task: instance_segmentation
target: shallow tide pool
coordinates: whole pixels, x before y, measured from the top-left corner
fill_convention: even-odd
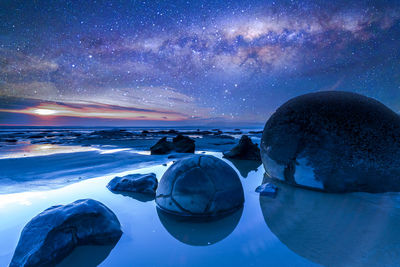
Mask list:
[[[123,235],[115,247],[82,247],[74,251],[60,266],[238,266],[311,266],[315,265],[340,266],[397,266],[400,258],[400,200],[398,194],[348,194],[344,195],[324,194],[278,184],[279,190],[276,198],[261,197],[253,191],[264,179],[264,169],[260,165],[256,171],[237,170],[235,166],[240,166],[224,159],[237,171],[241,178],[245,195],[245,203],[243,209],[218,221],[198,223],[177,222],[159,212],[154,201],[141,198],[112,193],[105,187],[112,177],[135,173],[155,172],[159,180],[172,161],[167,166],[159,165],[120,173],[116,173],[71,184],[55,190],[37,191],[0,195],[0,266],[7,266],[11,259],[22,229],[29,220],[45,209],[53,205],[70,203],[78,199],[91,198],[102,202],[115,213],[122,225]],[[220,158],[222,153],[206,153]]]

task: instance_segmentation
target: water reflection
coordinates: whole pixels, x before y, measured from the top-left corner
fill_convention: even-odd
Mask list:
[[[77,267],[95,267],[101,264],[108,256],[116,244],[111,246],[79,246],[75,248],[71,254],[64,259],[61,263],[56,266],[58,267],[68,267],[72,266]]]
[[[248,174],[252,171],[257,171],[259,166],[262,164],[261,162],[252,160],[242,160],[226,158],[228,160],[232,163],[239,172],[242,177],[247,178]]]
[[[176,239],[183,243],[194,246],[205,246],[214,244],[222,240],[231,234],[240,220],[243,210],[243,208],[225,217],[210,221],[199,221],[194,219],[178,217],[167,213],[157,208],[157,213],[160,220],[165,229]]]
[[[152,201],[155,199],[155,195],[153,194],[148,194],[132,192],[116,191],[109,190],[112,192],[112,193],[121,195],[123,196],[132,198],[141,202],[145,202]]]
[[[264,219],[271,231],[290,249],[296,253],[316,263],[328,266],[390,266],[397,265],[400,261],[400,199],[399,193],[373,194],[364,193],[342,194],[330,194],[311,191],[292,187],[286,184],[278,183],[279,190],[276,198],[263,197],[259,199]]]

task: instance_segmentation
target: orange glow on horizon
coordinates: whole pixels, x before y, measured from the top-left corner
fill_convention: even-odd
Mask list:
[[[161,111],[132,110],[126,109],[119,109],[103,107],[89,107],[85,106],[79,107],[73,107],[55,104],[50,104],[44,103],[37,106],[23,109],[0,109],[0,112],[4,112],[26,114],[48,119],[54,118],[59,116],[68,117],[89,118],[112,119],[137,120],[152,120],[177,121],[187,119],[185,115],[177,113],[165,113]]]

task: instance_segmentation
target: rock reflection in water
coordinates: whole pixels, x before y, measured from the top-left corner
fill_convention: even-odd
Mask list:
[[[276,198],[260,197],[260,204],[265,221],[272,232],[290,249],[299,255],[324,266],[396,266],[400,261],[400,193],[372,194],[364,193],[342,194],[333,194],[323,193],[302,189],[279,183],[279,191]]]
[[[100,265],[108,256],[116,244],[113,246],[79,246],[68,256],[59,264],[58,263],[57,267],[68,267],[72,266],[77,267],[94,267]]]
[[[252,160],[239,160],[237,159],[225,158],[230,161],[240,173],[241,176],[245,178],[247,178],[248,174],[252,171],[257,171],[259,166],[262,164],[261,162]]]
[[[162,224],[169,233],[176,239],[183,243],[194,246],[205,246],[214,244],[224,239],[232,233],[240,220],[242,214],[243,208],[227,216],[209,221],[205,221],[205,219],[197,219],[184,217],[180,217],[165,212],[157,208],[157,213]]]

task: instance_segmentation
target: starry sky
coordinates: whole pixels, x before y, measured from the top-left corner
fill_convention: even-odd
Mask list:
[[[291,98],[306,93],[327,90],[340,90],[357,92],[377,99],[400,113],[400,0],[358,1],[301,1],[239,0],[209,1],[201,0],[183,1],[179,0],[115,1],[32,1],[4,0],[0,4],[0,125],[125,125],[129,126],[156,125],[263,125],[276,108]]]

